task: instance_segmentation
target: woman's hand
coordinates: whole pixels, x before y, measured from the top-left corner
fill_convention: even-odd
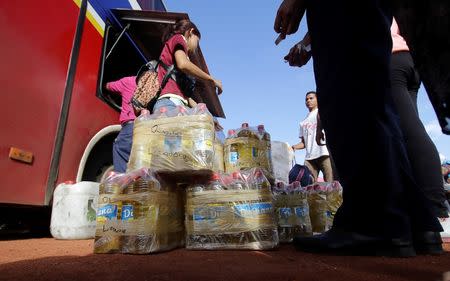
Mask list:
[[[218,95],[220,95],[221,94],[223,90],[222,86],[222,82],[220,80],[214,79],[213,79],[215,86],[216,88],[217,86],[218,91]]]

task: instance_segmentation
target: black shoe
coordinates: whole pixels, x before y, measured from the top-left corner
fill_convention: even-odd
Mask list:
[[[414,233],[414,247],[416,251],[418,254],[429,255],[440,255],[444,253],[441,236],[439,232],[434,232],[429,231],[425,232],[422,232]]]
[[[347,232],[336,229],[332,229],[322,234],[309,237],[295,237],[293,243],[297,250],[318,253],[324,253],[342,255],[384,256],[397,257],[411,257],[416,255],[414,248],[411,241],[406,239],[394,239],[387,241],[380,238],[367,236],[352,232]]]

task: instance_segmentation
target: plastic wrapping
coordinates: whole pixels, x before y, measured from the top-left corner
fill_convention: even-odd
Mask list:
[[[330,183],[325,182],[323,183],[316,183],[307,187],[308,198],[308,202],[310,207],[310,214],[313,232],[317,233],[321,233],[326,231],[330,229],[332,225],[333,221],[334,215],[339,207],[342,203],[342,188],[338,181]]]
[[[294,153],[291,147],[288,143],[279,141],[271,141],[271,156],[273,172],[275,179],[275,183],[281,182],[288,185],[289,181],[288,176],[291,169],[294,158]]]
[[[225,170],[224,159],[224,146],[221,142],[216,140],[214,143],[214,156],[213,171],[216,172],[222,172],[222,174]]]
[[[237,130],[230,130],[229,135],[225,142],[224,152],[225,170],[227,173],[231,173],[242,170],[249,169],[256,167],[263,169],[264,173],[268,180],[272,183],[274,182],[274,178],[271,160],[271,148],[270,135],[265,131],[263,127],[258,130],[250,128],[247,124],[247,127],[243,127]]]
[[[161,109],[153,114],[142,114],[136,119],[133,134],[133,141],[132,148],[128,165],[128,171],[144,167],[151,168],[159,173],[169,173],[174,176],[183,176],[190,177],[194,173],[206,174],[209,176],[212,172],[214,160],[214,127],[212,117],[207,110],[204,104],[198,104],[194,109],[187,109],[180,107],[175,110],[167,111]]]
[[[272,196],[269,189],[270,185],[260,169],[252,169],[241,173],[235,172],[232,177],[225,174],[220,175],[216,174],[212,181],[206,185],[199,184],[190,186],[187,191],[186,202],[186,216],[185,220],[186,230],[186,248],[199,250],[206,249],[248,249],[257,250],[272,249],[278,245],[278,235],[273,212]]]
[[[275,187],[272,190],[274,201],[275,213],[277,218],[279,238],[281,243],[288,243],[292,242],[295,236],[308,236],[312,235],[312,228],[310,216],[309,207],[306,188],[302,187],[297,182],[290,185],[287,185],[280,183]]]
[[[94,248],[94,253],[114,253],[145,254],[173,249],[184,244],[183,205],[181,191],[174,186],[161,184],[148,169],[140,169],[129,173],[111,175],[100,186],[100,192],[98,204],[97,221]]]

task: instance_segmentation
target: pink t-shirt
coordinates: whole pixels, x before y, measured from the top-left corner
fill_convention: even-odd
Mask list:
[[[400,34],[399,28],[394,18],[391,27],[391,35],[393,43],[392,53],[398,52],[401,51],[409,51],[409,49],[406,42],[402,36]]]
[[[187,44],[184,38],[181,34],[176,34],[170,38],[165,44],[163,49],[161,53],[161,61],[168,66],[175,64],[174,54],[176,50],[181,49],[187,54],[188,52]],[[184,99],[186,99],[184,95],[175,81],[169,78],[165,86],[162,90],[160,96],[168,93],[173,94],[180,96]],[[161,84],[163,78],[166,73],[166,70],[160,66],[158,70],[158,78]]]
[[[122,97],[122,105],[121,103],[122,108],[119,119],[121,124],[125,122],[135,120],[136,116],[134,112],[133,108],[130,102],[134,92],[136,88],[136,76],[131,76],[129,77],[125,77],[119,80],[112,82],[106,83],[106,89],[112,92],[119,93]]]

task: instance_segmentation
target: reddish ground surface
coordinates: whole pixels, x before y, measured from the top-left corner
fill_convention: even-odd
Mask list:
[[[371,257],[329,256],[296,252],[292,246],[286,245],[277,250],[265,252],[249,251],[189,251],[180,249],[169,252],[143,256],[131,255],[92,255],[93,240],[65,241],[49,238],[0,241],[0,280],[25,280],[29,281],[46,280],[134,280],[249,280],[363,280],[440,280],[443,273],[450,270],[450,251],[440,256],[421,256],[406,259]],[[450,244],[445,244],[446,250],[450,250]]]

